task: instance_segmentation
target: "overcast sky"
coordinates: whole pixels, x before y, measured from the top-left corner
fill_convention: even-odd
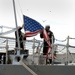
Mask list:
[[[18,27],[20,24],[20,27],[23,23],[23,14],[28,16],[36,20],[41,23],[45,28],[46,25],[50,25],[51,26],[51,30],[52,30],[55,36],[55,38],[59,39],[60,40],[67,38],[68,34],[71,37],[75,38],[75,0],[15,0],[16,8],[17,19]],[[15,24],[14,14],[13,5],[13,0],[0,0],[0,26],[3,26],[1,25],[11,27],[16,27]],[[39,35],[38,38],[40,38]]]

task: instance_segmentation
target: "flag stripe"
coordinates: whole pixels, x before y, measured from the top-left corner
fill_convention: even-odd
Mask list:
[[[38,30],[34,32],[28,32],[24,35],[27,37],[31,37],[36,35],[42,31],[40,30]]]

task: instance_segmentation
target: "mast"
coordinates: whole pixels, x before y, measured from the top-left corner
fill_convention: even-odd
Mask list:
[[[13,0],[13,5],[14,11],[15,21],[16,25],[17,37],[18,47],[17,51],[17,55],[20,55],[20,44],[18,31],[18,27],[16,14],[15,3],[15,1]]]

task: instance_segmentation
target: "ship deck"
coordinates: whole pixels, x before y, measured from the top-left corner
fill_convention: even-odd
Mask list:
[[[32,69],[37,75],[75,75],[75,66],[71,66],[73,65],[69,66],[59,66],[53,65],[55,66],[49,65],[28,65],[28,67]],[[32,75],[26,68],[21,65],[0,65],[0,75]]]

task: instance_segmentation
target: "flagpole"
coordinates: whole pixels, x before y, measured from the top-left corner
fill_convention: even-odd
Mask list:
[[[17,51],[17,55],[20,55],[20,44],[18,31],[18,27],[16,14],[15,3],[15,1],[13,0],[13,5],[14,11],[15,21],[16,25],[17,37],[18,47]]]
[[[23,16],[23,28],[24,26],[24,14]],[[26,31],[25,32],[26,34]]]
[[[25,48],[26,50],[26,40],[23,45]],[[24,27],[24,14],[23,16],[23,29]],[[24,30],[24,35],[25,33],[26,35],[26,30]],[[26,37],[25,35],[23,36]]]

